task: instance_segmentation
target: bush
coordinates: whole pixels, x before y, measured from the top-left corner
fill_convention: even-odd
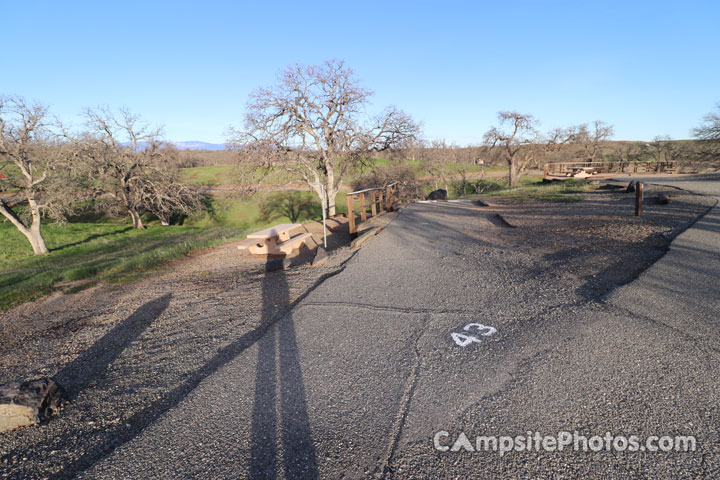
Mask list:
[[[468,194],[473,194],[477,192],[474,185],[467,181],[458,180],[452,181],[449,185],[449,195],[455,197],[462,196]]]
[[[508,188],[506,179],[490,179],[486,180],[482,180],[478,182],[473,186],[475,191],[470,193],[475,193],[479,194],[502,190]]]
[[[259,201],[260,213],[269,221],[275,218],[283,216],[287,217],[293,224],[302,219],[319,218],[322,214],[322,207],[315,201],[311,192],[295,191],[282,191],[273,193],[263,197]]]

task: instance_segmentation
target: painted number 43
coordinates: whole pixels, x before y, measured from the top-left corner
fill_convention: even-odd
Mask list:
[[[466,332],[482,336],[489,336],[495,334],[497,330],[493,327],[484,325],[477,323],[469,323],[462,329]],[[462,333],[452,333],[451,335],[456,344],[462,347],[465,347],[473,342],[480,343],[481,339],[476,336]]]

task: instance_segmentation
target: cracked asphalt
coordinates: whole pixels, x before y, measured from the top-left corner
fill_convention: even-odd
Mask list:
[[[81,474],[83,478],[720,478],[720,388],[719,288],[720,260],[720,213],[717,206],[675,240],[667,254],[634,281],[595,299],[579,294],[573,279],[543,274],[532,251],[513,251],[513,263],[535,273],[522,277],[509,273],[506,251],[479,240],[492,223],[478,220],[478,210],[462,204],[417,204],[410,207],[351,259],[342,271],[323,282],[251,344],[218,355],[216,365],[178,405]],[[480,435],[516,436],[536,432],[546,435],[577,431],[582,435],[693,435],[698,443],[695,452],[540,451],[507,452],[440,451],[433,446],[436,433],[445,431],[440,447],[451,447],[462,431],[472,441]],[[653,182],[679,186],[703,194],[720,196],[719,177],[703,177],[682,180],[653,178]],[[273,310],[286,301],[278,292],[263,297],[263,310]]]

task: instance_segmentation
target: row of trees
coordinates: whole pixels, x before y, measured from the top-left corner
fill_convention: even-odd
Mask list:
[[[498,112],[498,126],[492,127],[484,136],[484,144],[488,146],[490,155],[501,157],[507,164],[509,168],[509,186],[516,186],[520,173],[541,156],[546,156],[570,145],[582,147],[584,161],[594,161],[600,149],[614,134],[614,127],[597,119],[590,127],[586,124],[554,129],[547,136],[543,136],[537,128],[538,122],[532,115],[511,111]]]
[[[27,238],[35,254],[47,253],[48,249],[41,233],[41,223],[47,218],[62,221],[79,209],[91,208],[102,213],[129,215],[135,228],[143,229],[142,214],[149,211],[154,214],[167,226],[174,215],[189,215],[202,207],[202,197],[196,189],[179,181],[175,163],[176,151],[162,140],[162,130],[151,128],[138,117],[123,109],[116,113],[107,108],[88,109],[84,112],[85,130],[71,131],[60,122],[50,116],[47,107],[40,104],[30,104],[20,97],[4,97],[0,102],[0,213]]]
[[[456,162],[459,150],[442,142],[425,142],[419,138],[420,126],[410,116],[394,107],[390,107],[374,118],[366,114],[372,92],[360,87],[353,71],[341,61],[333,60],[319,66],[290,66],[281,74],[277,86],[259,89],[250,96],[243,130],[231,129],[228,145],[254,167],[247,170],[255,174],[259,167],[267,167],[267,172],[283,168],[302,178],[327,206],[328,214],[335,215],[335,196],[349,171],[380,151],[384,155],[401,154],[412,158],[425,157],[427,170],[439,177],[463,172],[448,171],[448,165]],[[595,161],[614,134],[614,127],[602,121],[554,129],[543,136],[538,129],[538,122],[532,115],[509,111],[498,113],[498,124],[485,133],[481,156],[475,157],[472,162],[486,156],[489,161],[502,161],[509,166],[509,185],[514,186],[523,170],[544,160],[572,152],[573,158],[588,161]],[[669,138],[657,137],[650,145],[657,157],[673,160],[680,152]],[[629,158],[637,154],[631,146],[618,154]],[[706,130],[698,130],[698,138],[705,138]],[[717,117],[705,119],[712,123]]]
[[[143,228],[142,213],[154,213],[165,225],[176,215],[189,215],[202,207],[202,197],[196,189],[179,181],[177,167],[181,162],[176,151],[162,139],[162,130],[152,128],[125,109],[116,113],[106,108],[89,109],[84,112],[85,129],[74,133],[52,118],[44,105],[28,104],[18,96],[0,99],[0,213],[26,236],[36,254],[48,252],[39,229],[43,218],[63,219],[79,206],[91,205],[108,213],[129,214],[135,228]],[[368,114],[372,92],[360,87],[354,72],[341,61],[333,60],[319,66],[294,65],[283,71],[276,86],[259,89],[249,97],[243,130],[231,129],[227,144],[231,150],[241,153],[249,185],[257,184],[264,174],[283,170],[304,181],[318,196],[330,216],[335,214],[335,196],[349,173],[377,154],[425,155],[432,151],[436,160],[428,160],[428,170],[440,176],[448,175],[443,164],[456,162],[456,149],[439,142],[427,144],[420,139],[420,125],[404,112],[391,105],[374,117]],[[485,133],[483,145],[471,161],[483,158],[508,163],[510,185],[515,185],[523,169],[545,159],[572,151],[576,158],[595,160],[613,134],[613,127],[601,121],[555,129],[541,136],[534,116],[515,112],[499,112],[497,125]],[[708,146],[716,149],[720,139],[720,113],[710,113],[693,133]],[[673,159],[679,154],[669,139],[659,136],[650,144],[659,158]],[[619,155],[629,158],[634,154],[629,147]]]

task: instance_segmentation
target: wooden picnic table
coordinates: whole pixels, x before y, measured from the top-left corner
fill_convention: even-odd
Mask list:
[[[248,235],[247,239],[272,239],[277,238],[281,242],[289,240],[291,231],[302,227],[302,224],[280,224]]]
[[[247,241],[237,247],[240,249],[248,249],[252,254],[263,255],[286,255],[292,253],[313,236],[309,233],[303,233],[297,236],[291,237],[293,231],[303,227],[303,224],[281,224],[247,235]]]

